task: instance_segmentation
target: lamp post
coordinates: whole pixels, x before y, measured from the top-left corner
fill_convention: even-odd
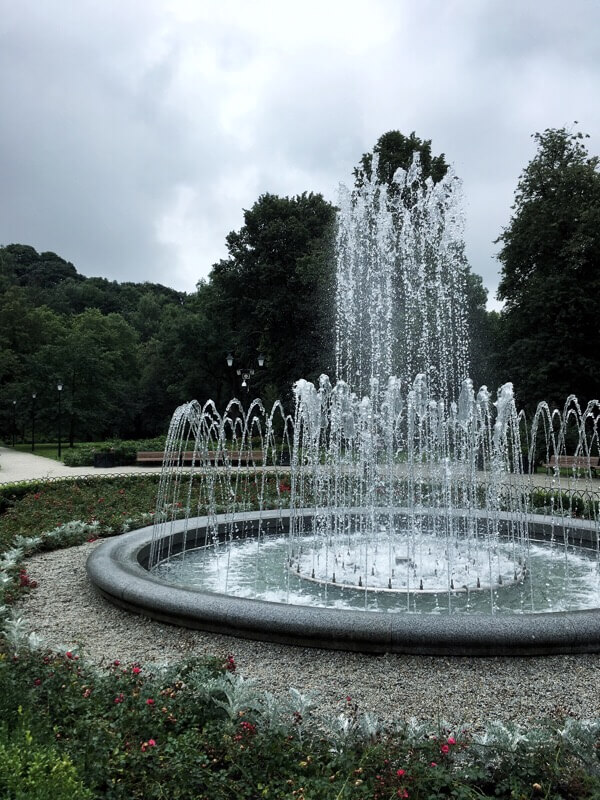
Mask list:
[[[12,443],[13,449],[15,446],[16,424],[16,408],[17,400],[12,401],[13,406],[12,423]]]
[[[60,380],[57,384],[58,396],[58,459],[61,460],[61,396],[63,388],[63,384]]]
[[[31,428],[32,432],[31,439],[31,449],[33,453],[35,449],[35,413],[36,401],[37,393],[32,391],[32,399],[31,422]]]
[[[241,387],[249,391],[249,384],[250,378],[254,375],[255,371],[253,368],[243,367],[236,370],[237,375],[241,377]],[[234,359],[233,353],[229,352],[226,357],[226,361],[229,368],[233,367]],[[262,368],[265,362],[265,356],[260,352],[257,358],[258,366]]]

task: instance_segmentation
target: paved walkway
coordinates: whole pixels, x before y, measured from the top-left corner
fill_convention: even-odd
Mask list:
[[[60,477],[76,477],[82,475],[97,475],[140,474],[157,473],[161,472],[161,467],[133,466],[119,466],[111,468],[80,467],[69,467],[52,459],[0,446],[0,484],[29,480]],[[591,485],[586,479],[577,479],[567,476],[562,476],[559,480],[543,474],[539,474],[532,476],[523,476],[522,481],[528,485],[558,489],[563,491],[571,489],[582,490],[589,488],[595,492],[600,491],[600,480],[592,480]],[[518,480],[516,475],[507,478],[512,481]]]
[[[62,477],[76,477],[80,475],[110,475],[160,472],[161,467],[120,466],[111,468],[79,467],[69,467],[58,461],[26,452],[22,452],[5,447],[0,447],[0,484],[35,479]]]

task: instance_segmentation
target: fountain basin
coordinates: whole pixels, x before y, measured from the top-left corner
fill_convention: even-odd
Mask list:
[[[147,570],[154,528],[148,527],[102,542],[88,558],[87,571],[92,583],[105,598],[119,607],[163,622],[225,635],[308,647],[377,653],[472,656],[534,655],[600,652],[600,608],[563,612],[517,614],[456,614],[374,613],[345,609],[269,602],[176,585],[159,578]],[[168,526],[172,544],[176,549],[185,539],[188,547],[202,544],[208,518],[172,522]],[[572,519],[567,522],[568,537],[592,545],[597,534],[595,523]],[[530,535],[542,537],[557,528],[557,522],[541,515],[532,515],[529,520]],[[279,511],[262,512],[261,521],[285,522],[285,514]],[[240,525],[258,523],[257,514],[238,515]],[[224,515],[220,520],[224,526],[232,517]]]

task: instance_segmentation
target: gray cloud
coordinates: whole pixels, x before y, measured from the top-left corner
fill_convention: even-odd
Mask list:
[[[338,182],[350,182],[353,166],[385,130],[395,129],[432,139],[434,152],[444,152],[465,182],[467,251],[473,267],[493,291],[499,278],[493,241],[508,222],[517,177],[534,153],[533,131],[580,121],[592,152],[600,153],[600,113],[596,101],[600,75],[600,6],[581,0],[566,5],[558,0],[511,0],[399,3],[388,0],[293,4],[253,3],[198,4],[188,0],[106,3],[23,0],[5,7],[0,22],[0,97],[3,113],[0,129],[0,244],[17,241],[55,252],[74,262],[81,272],[121,280],[151,280],[189,290],[225,252],[224,236],[242,223],[242,213],[266,190],[288,195],[314,189],[335,202]]]

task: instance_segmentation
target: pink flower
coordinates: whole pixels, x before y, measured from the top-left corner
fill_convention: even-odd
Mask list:
[[[439,748],[444,755],[448,753],[450,748],[449,747],[446,743]]]
[[[113,662],[113,665],[116,667],[120,665],[120,661],[119,659],[115,659]]]
[[[156,746],[156,741],[152,738],[148,740],[148,746],[152,747]]]
[[[454,737],[448,737],[447,741],[448,745],[452,745],[456,744],[456,741]]]
[[[432,767],[437,767],[437,763],[432,761],[430,765]]]
[[[65,656],[69,659],[73,659],[73,653],[70,651],[66,651]]]
[[[146,701],[146,705],[151,706],[152,706],[156,703],[155,702],[153,698],[148,698]]]
[[[138,666],[133,666],[131,671],[132,671],[133,674],[138,674],[141,672],[141,668]]]
[[[398,777],[400,777],[404,776],[405,772],[406,771],[402,769],[398,769],[396,774],[397,774]]]
[[[121,693],[115,697],[114,703],[117,704],[122,703],[124,700],[124,695]]]

